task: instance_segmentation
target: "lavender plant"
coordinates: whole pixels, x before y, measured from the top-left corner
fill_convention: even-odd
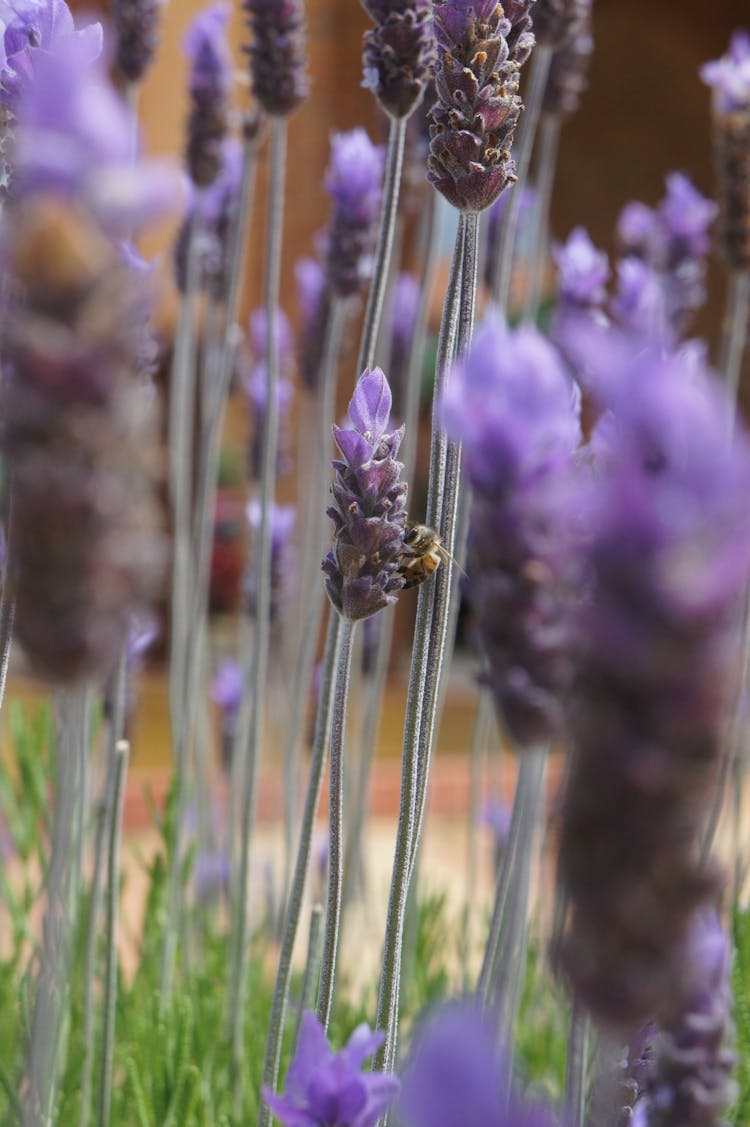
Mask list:
[[[589,337],[602,373],[609,360],[606,400],[611,412],[602,418],[593,440],[597,472],[586,519],[589,537],[586,555],[591,590],[579,613],[580,658],[572,733],[576,749],[563,807],[559,865],[571,902],[571,918],[562,956],[575,988],[599,1017],[611,1023],[635,1023],[662,1012],[680,993],[682,958],[693,911],[715,891],[720,878],[715,864],[701,862],[699,842],[717,772],[724,706],[738,674],[737,607],[747,577],[749,544],[737,524],[750,469],[746,439],[739,433],[730,449],[726,442],[727,404],[696,359],[652,349],[631,349],[599,330]]]

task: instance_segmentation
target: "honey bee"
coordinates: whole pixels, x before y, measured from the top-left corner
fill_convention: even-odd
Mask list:
[[[398,561],[398,573],[404,578],[404,590],[417,586],[430,578],[442,563],[453,560],[453,558],[442,545],[441,538],[436,530],[426,525],[407,520],[406,530],[404,538],[404,546]]]

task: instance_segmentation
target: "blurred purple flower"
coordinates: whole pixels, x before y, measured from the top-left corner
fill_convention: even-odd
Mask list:
[[[589,1007],[607,1022],[632,1025],[660,1013],[671,1003],[682,977],[680,955],[695,907],[717,890],[717,866],[701,863],[698,844],[715,786],[725,709],[739,674],[738,602],[750,572],[750,531],[744,518],[750,486],[750,444],[742,431],[727,444],[728,403],[694,350],[673,354],[599,330],[590,339],[600,368],[597,394],[608,411],[606,431],[599,436],[600,464],[588,490],[580,489],[586,536],[584,587],[591,597],[580,607],[577,626],[578,662],[576,705],[571,714],[571,739],[577,749],[563,806],[559,866],[571,903],[571,921],[562,956],[574,985]]]
[[[404,272],[397,277],[392,289],[389,302],[388,322],[390,331],[390,351],[388,369],[394,400],[394,414],[399,418],[403,418],[404,413],[412,343],[419,308],[421,292],[418,279],[412,274]]]
[[[217,667],[211,686],[211,698],[224,713],[237,713],[241,705],[243,690],[243,677],[240,663],[233,659],[224,659]]]
[[[308,391],[315,391],[319,383],[327,323],[330,310],[330,298],[324,269],[316,259],[304,258],[295,264],[295,275],[297,291],[297,302],[300,313],[299,346],[298,351],[299,371],[303,384]]]
[[[296,519],[296,506],[272,503],[270,511],[271,543],[271,621],[278,621],[287,596],[295,570],[291,559],[292,535]],[[249,501],[246,510],[248,524],[253,534],[259,530],[261,519],[261,507],[258,499]],[[248,610],[252,615],[255,611],[255,586],[256,574],[255,569],[251,567],[245,587]]]
[[[359,292],[372,276],[374,249],[381,203],[384,154],[382,147],[373,145],[364,129],[356,128],[348,132],[333,134],[331,138],[331,159],[326,178],[326,188],[334,205],[326,240],[326,276],[331,292],[340,297],[349,297]]]
[[[552,251],[558,272],[558,293],[563,312],[575,311],[598,312],[606,299],[606,287],[610,272],[607,255],[593,244],[585,228],[577,227],[571,233],[565,243],[556,245]]]
[[[234,137],[225,137],[221,147],[221,164],[218,174],[209,186],[201,192],[191,191],[192,199],[175,244],[175,274],[178,287],[183,294],[187,287],[188,244],[193,228],[193,217],[196,207],[200,210],[201,220],[197,230],[198,286],[207,289],[216,297],[221,297],[227,291],[230,244],[239,196],[242,166],[242,147]]]
[[[717,205],[701,195],[686,176],[673,172],[666,178],[666,195],[655,210],[637,201],[629,203],[622,211],[617,226],[618,241],[626,257],[620,272],[623,292],[613,310],[623,324],[638,331],[655,329],[660,321],[662,334],[679,335],[684,329],[691,313],[701,306],[705,298],[705,259],[711,245],[708,230],[716,215]],[[657,287],[662,289],[661,300],[656,295]],[[630,259],[635,259],[641,266],[633,266]]]
[[[43,56],[36,62],[34,80],[24,91],[17,104],[17,124],[15,132],[13,199],[19,201],[41,192],[76,198],[110,231],[129,233],[135,227],[173,208],[179,193],[179,180],[173,167],[165,163],[132,158],[134,123],[131,112],[114,90],[100,64],[82,66],[74,51]]]
[[[544,95],[543,108],[545,114],[556,117],[569,116],[577,111],[581,97],[586,87],[588,67],[594,44],[591,29],[593,0],[580,0],[576,5],[577,16],[566,38],[554,52],[551,59]]]
[[[393,117],[402,118],[410,115],[422,99],[434,66],[436,50],[431,0],[363,0],[365,7],[376,24],[364,34],[364,71],[363,86],[372,90],[386,112]]]
[[[438,52],[436,72],[437,99],[430,112],[430,151],[428,161],[428,178],[453,206],[468,212],[479,212],[490,206],[506,186],[515,180],[515,166],[510,156],[513,135],[522,106],[518,91],[520,58],[514,57],[513,46],[524,54],[526,38],[534,35],[524,26],[529,4],[516,0],[507,13],[493,0],[435,0],[434,15]],[[514,37],[512,48],[508,38],[514,31],[514,15],[518,18],[518,37]]]
[[[243,8],[246,13],[251,34],[251,42],[249,48],[252,92],[266,114],[283,117],[289,115],[306,97],[308,86],[305,70],[306,60],[304,50],[305,25],[303,0],[243,0]]]
[[[700,77],[713,91],[717,108],[721,114],[728,114],[738,110],[744,110],[750,103],[750,33],[744,30],[738,30],[733,33],[727,53],[719,59],[705,63],[700,69]]]
[[[534,35],[538,44],[552,48],[556,51],[563,47],[574,34],[582,18],[590,14],[592,0],[535,0],[532,13]]]
[[[186,163],[193,182],[200,188],[207,188],[219,175],[222,165],[222,146],[228,130],[229,93],[232,80],[232,60],[227,39],[227,27],[230,14],[229,4],[219,2],[208,5],[195,16],[189,27],[184,40],[184,50],[190,63],[189,89],[190,101]]]
[[[13,3],[0,2],[0,104],[15,111],[19,97],[35,80],[36,67],[45,56],[62,52],[75,59],[82,69],[101,55],[103,39],[101,23],[92,23],[80,29],[75,28],[73,17],[65,0],[13,0]]]
[[[683,988],[659,1031],[655,1044],[655,1060],[646,1079],[646,1096],[636,1106],[632,1127],[718,1127],[725,1122],[723,1115],[733,1103],[738,1087],[730,1080],[736,1057],[727,1046],[731,1027],[730,946],[714,911],[697,914],[687,945]]]
[[[402,1094],[397,1107],[399,1121],[414,1127],[555,1127],[555,1121],[550,1112],[540,1104],[529,1103],[507,1088],[509,1071],[503,1050],[498,1048],[496,1023],[475,1004],[447,1004],[427,1018],[417,1030],[411,1052],[404,1069]]]
[[[266,361],[268,353],[268,337],[266,311],[259,307],[251,313],[249,324],[250,342],[253,354],[258,361]],[[293,351],[293,335],[289,321],[283,310],[277,308],[274,320],[276,340],[276,347],[280,364],[284,366],[288,364],[292,357]]]
[[[252,478],[257,480],[260,475],[262,438],[264,429],[267,403],[267,370],[264,361],[249,367],[242,379],[242,383],[250,410],[251,435],[248,456],[249,471]],[[287,469],[289,461],[287,427],[289,411],[293,400],[294,390],[291,380],[281,377],[277,384],[277,398],[279,413],[280,436],[277,468],[280,473]]]
[[[638,257],[626,257],[617,263],[617,287],[610,305],[612,314],[622,328],[634,334],[650,340],[668,340],[668,326],[665,302],[665,292],[661,279],[647,262]]]
[[[549,740],[560,732],[563,715],[563,700],[570,674],[568,615],[577,572],[577,549],[569,502],[573,480],[574,454],[580,440],[579,399],[556,351],[535,329],[525,326],[512,333],[497,316],[485,319],[467,356],[455,366],[442,408],[448,434],[464,443],[466,473],[472,492],[466,590],[478,639],[487,660],[486,680],[511,735],[522,747]]]
[[[345,430],[334,425],[332,433],[344,459],[332,462],[335,473],[332,489],[335,505],[327,510],[334,523],[333,549],[323,560],[328,595],[338,612],[351,620],[366,618],[396,601],[396,593],[404,584],[398,572],[398,560],[403,548],[406,484],[400,481],[402,465],[395,459],[403,436],[403,427],[392,433],[387,433],[391,408],[391,393],[386,377],[378,367],[364,372],[358,381],[348,409],[351,426]]]
[[[378,1072],[361,1072],[362,1064],[382,1043],[383,1033],[372,1033],[366,1023],[356,1027],[344,1049],[334,1054],[329,1045],[323,1028],[313,1013],[307,1010],[303,1015],[296,1052],[289,1066],[283,1095],[274,1094],[267,1086],[263,1085],[263,1097],[273,1113],[285,1127],[373,1127],[398,1093],[399,1084],[394,1075]]]
[[[215,900],[229,889],[230,871],[230,864],[228,854],[224,850],[197,851],[193,867],[193,881],[196,899],[200,903],[205,904]]]
[[[750,163],[747,155],[750,150],[750,34],[746,31],[736,31],[732,36],[728,53],[718,60],[705,64],[701,70],[701,77],[713,90],[714,163],[716,167],[721,217],[719,235],[722,253],[732,269],[742,271],[750,270]]]
[[[142,79],[155,54],[157,46],[157,31],[162,5],[160,0],[110,0],[115,42],[114,53],[116,66],[119,72],[128,83],[137,83]]]

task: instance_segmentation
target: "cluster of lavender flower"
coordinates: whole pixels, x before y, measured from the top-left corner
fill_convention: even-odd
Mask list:
[[[701,72],[713,92],[719,207],[674,173],[657,208],[631,202],[618,220],[616,274],[582,228],[554,251],[559,283],[548,333],[537,328],[535,294],[548,252],[549,200],[560,123],[576,109],[591,48],[591,0],[368,0],[363,76],[389,121],[385,151],[359,129],[333,136],[327,184],[332,214],[315,256],[297,264],[304,462],[295,509],[276,503],[279,479],[290,470],[293,333],[279,305],[287,119],[307,95],[302,0],[244,0],[253,106],[235,111],[227,4],[209,5],[191,24],[184,42],[189,68],[185,190],[175,170],[140,156],[137,121],[122,93],[135,91],[155,53],[158,3],[114,0],[108,50],[99,24],[77,28],[64,0],[13,0],[0,6],[2,338],[5,553],[0,628],[2,680],[13,635],[36,671],[75,692],[111,677],[125,661],[138,616],[160,593],[167,554],[160,508],[150,271],[131,243],[139,228],[187,196],[173,257],[180,307],[171,368],[168,469],[172,527],[170,677],[178,836],[169,874],[161,990],[168,1003],[177,975],[187,802],[202,786],[211,518],[223,417],[234,375],[239,374],[253,420],[247,460],[252,548],[234,662],[223,662],[212,691],[223,715],[223,764],[232,781],[226,864],[210,827],[199,842],[201,885],[209,885],[208,856],[231,894],[227,1016],[232,1035],[236,1108],[243,1106],[251,842],[265,729],[270,726],[274,663],[290,681],[285,754],[287,849],[278,969],[268,1035],[259,1123],[274,1115],[289,1127],[371,1127],[392,1113],[407,1127],[584,1127],[586,1054],[574,1052],[590,1019],[605,1043],[654,1043],[628,1094],[601,1066],[605,1121],[649,1127],[718,1127],[733,1097],[728,944],[721,925],[724,872],[713,854],[713,832],[739,751],[750,572],[750,438],[733,415],[750,311],[750,36],[737,32],[727,55]],[[421,1023],[396,1079],[405,912],[416,869],[435,736],[461,596],[471,611],[483,687],[520,762],[516,800],[498,867],[496,900],[476,996]],[[358,622],[378,623],[368,655],[366,717],[378,716],[390,641],[387,614],[416,575],[421,580],[404,735],[402,793],[374,1032],[361,1025],[337,1054],[328,1045],[344,899],[344,779],[353,641]],[[565,1118],[519,1092],[512,1059],[535,831],[544,814],[543,769],[552,745],[567,744],[568,766],[559,813],[557,871],[562,908],[551,955],[573,1001]],[[394,249],[406,129],[428,92],[424,246],[435,244],[438,197],[458,212],[455,250],[437,346],[426,529],[408,513],[404,463],[413,467],[431,254],[420,283],[403,273],[392,288],[388,349],[398,401],[376,359]],[[309,953],[312,990],[282,1094],[277,1094],[290,979],[326,753],[330,758],[327,908],[320,963]],[[237,318],[257,150],[270,137],[265,299],[245,330]],[[730,308],[716,377],[705,344],[686,336],[704,295],[713,221],[730,277]],[[357,371],[330,484],[330,437],[343,344],[361,296],[366,298]],[[42,1005],[31,1034],[29,1121],[53,1104],[59,1044],[48,1052]],[[327,590],[330,606],[303,812],[297,813],[298,752]],[[510,328],[503,281],[514,261],[521,199],[528,210],[530,295],[519,327]],[[473,335],[482,233],[495,306]],[[62,824],[54,836],[54,874],[80,863],[81,848]],[[123,678],[115,678],[110,747],[124,735]],[[99,1106],[108,1122],[112,1056],[105,1051]],[[107,975],[105,1037],[115,1035],[114,976]],[[332,546],[326,555],[321,519],[329,488]],[[65,974],[60,957],[47,950],[43,974]],[[537,150],[536,193],[526,195],[531,153]],[[290,572],[301,575],[301,595],[289,594]],[[114,59],[120,93],[105,71]]]

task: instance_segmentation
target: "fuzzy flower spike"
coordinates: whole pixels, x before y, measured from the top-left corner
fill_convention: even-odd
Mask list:
[[[431,0],[364,0],[364,6],[375,22],[375,27],[364,34],[364,85],[373,91],[386,113],[395,118],[408,117],[421,101],[429,80],[435,57],[435,41]]]
[[[305,26],[303,0],[243,0],[253,40],[249,48],[252,91],[262,109],[271,116],[286,117],[294,111],[307,94],[304,46]]]
[[[264,1085],[263,1096],[273,1113],[285,1127],[372,1127],[386,1110],[399,1090],[399,1083],[395,1076],[378,1072],[361,1072],[362,1064],[383,1041],[383,1033],[373,1033],[365,1023],[357,1027],[344,1048],[334,1054],[328,1044],[323,1027],[312,1012],[306,1011],[302,1018],[297,1050],[287,1072],[285,1093],[277,1096]]]
[[[395,594],[404,584],[397,567],[404,541],[406,484],[399,480],[403,465],[395,459],[404,433],[404,427],[387,434],[391,407],[391,392],[385,376],[379,368],[364,371],[358,382],[348,410],[351,426],[344,429],[334,426],[333,434],[344,460],[334,460],[335,477],[332,488],[335,505],[327,510],[335,526],[333,548],[322,562],[329,598],[340,614],[353,621],[366,618],[395,601]]]
[[[574,453],[580,439],[577,396],[556,352],[532,327],[511,332],[498,316],[485,320],[469,353],[456,368],[442,408],[448,433],[464,442],[467,475],[473,495],[468,558],[468,597],[480,645],[487,658],[487,679],[506,726],[519,746],[531,746],[554,738],[562,726],[562,700],[570,675],[567,604],[575,584],[577,557],[566,501],[571,489]]]
[[[479,212],[491,205],[503,189],[515,180],[515,167],[510,155],[511,143],[522,105],[518,92],[520,61],[510,49],[508,38],[514,32],[514,24],[495,0],[440,0],[433,6],[438,52],[436,75],[437,100],[430,113],[430,151],[428,161],[428,178],[455,207],[468,212]]]
[[[597,382],[608,407],[591,439],[596,469],[588,499],[581,497],[587,532],[584,587],[591,595],[577,614],[578,666],[576,706],[571,715],[571,736],[576,750],[562,811],[559,864],[572,912],[562,954],[575,989],[601,1021],[631,1027],[676,1005],[684,985],[684,952],[695,908],[717,893],[717,866],[702,860],[700,846],[716,784],[727,703],[738,682],[740,657],[738,611],[750,564],[750,535],[745,517],[750,486],[750,450],[746,434],[738,430],[730,448],[726,436],[727,402],[699,361],[687,354],[665,355],[662,347],[628,349],[599,330],[591,329],[591,355],[606,371]]]
[[[700,73],[703,80],[713,90],[714,144],[721,211],[720,239],[723,253],[730,266],[737,271],[750,269],[750,32],[735,31],[726,55],[703,66]]]
[[[193,182],[199,187],[205,187],[213,183],[221,170],[222,158],[222,147],[228,127],[229,94],[232,78],[232,62],[226,31],[230,12],[228,4],[215,3],[202,10],[191,23],[185,39],[184,48],[190,62],[190,96],[191,104],[188,128],[187,167]]]

